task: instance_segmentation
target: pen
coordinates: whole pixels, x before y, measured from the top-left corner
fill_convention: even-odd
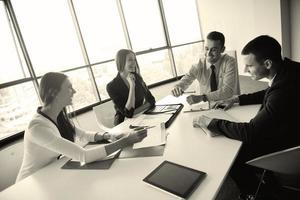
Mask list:
[[[196,91],[184,91],[183,93],[185,94],[192,93],[196,93]]]
[[[130,125],[129,128],[132,129],[136,129],[134,128],[140,129],[138,128],[143,129],[150,129],[156,127],[154,126],[140,126]]]
[[[189,110],[183,111],[183,113],[196,112],[210,110],[208,109],[193,109]]]

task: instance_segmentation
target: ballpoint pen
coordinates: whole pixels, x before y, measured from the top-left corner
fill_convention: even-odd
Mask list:
[[[183,94],[194,93],[196,93],[196,91],[184,91]]]
[[[206,111],[210,109],[204,109],[200,108],[202,109],[192,109],[184,111],[182,112],[184,113],[193,112]]]
[[[130,125],[129,128],[132,129],[140,128],[141,129],[148,129],[156,127],[154,126],[140,126],[134,125]]]

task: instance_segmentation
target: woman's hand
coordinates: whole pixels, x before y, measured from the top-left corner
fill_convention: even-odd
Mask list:
[[[126,78],[130,86],[130,87],[134,87],[135,85],[135,79],[136,79],[134,74],[132,73],[128,73],[127,77]]]
[[[127,140],[127,144],[129,145],[132,144],[142,141],[147,135],[147,130],[145,129],[140,129],[142,130],[135,131],[129,134],[126,139]]]

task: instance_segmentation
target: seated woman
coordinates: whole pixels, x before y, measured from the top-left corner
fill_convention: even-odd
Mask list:
[[[140,74],[140,70],[137,62],[135,54],[133,51],[126,49],[122,49],[117,52],[116,58],[116,62],[118,73],[116,77],[107,85],[107,91],[109,95],[114,103],[116,111],[114,122],[114,125],[117,125],[124,121],[125,117],[131,118],[135,114],[145,110],[153,108],[155,105],[155,99],[147,87]]]
[[[75,92],[67,76],[61,73],[50,72],[44,75],[41,80],[39,91],[43,106],[39,107],[36,114],[33,117],[24,135],[24,152],[23,161],[16,181],[18,181],[28,176],[54,161],[58,158],[60,154],[81,162],[87,163],[104,158],[114,152],[124,147],[140,141],[147,135],[147,130],[142,130],[125,135],[123,134],[112,135],[108,133],[96,133],[86,132],[76,127],[68,118],[66,112],[66,106],[71,105],[73,96]],[[112,139],[113,137],[117,140],[104,146],[99,146],[89,149],[85,149],[75,143],[74,143],[76,136],[79,140],[84,138],[90,141],[98,141]]]

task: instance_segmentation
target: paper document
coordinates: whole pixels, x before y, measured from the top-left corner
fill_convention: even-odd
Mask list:
[[[141,142],[136,143],[133,145],[133,149],[143,148],[147,147],[151,147],[165,144],[166,142],[166,136],[165,125],[164,123],[160,123],[160,124],[155,125],[155,127],[148,129],[147,136],[148,137],[144,138]]]
[[[226,111],[222,110],[209,110],[211,111],[204,113],[206,114],[201,114],[200,116],[204,115],[208,117],[218,119],[222,119],[235,122],[236,122],[240,121],[236,119],[229,115]],[[216,133],[211,131],[205,127],[201,126],[198,122],[197,124],[197,118],[195,118],[193,122],[193,126],[197,128],[201,128],[206,135],[213,137],[218,135],[220,135]]]

